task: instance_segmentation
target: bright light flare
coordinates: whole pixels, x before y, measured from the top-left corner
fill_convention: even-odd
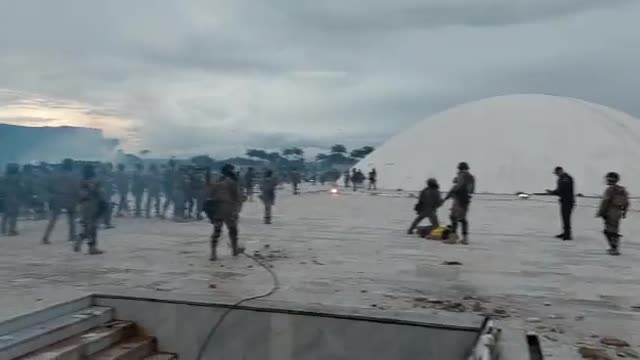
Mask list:
[[[336,188],[332,188],[330,191],[331,194],[336,194],[338,193],[338,189]]]

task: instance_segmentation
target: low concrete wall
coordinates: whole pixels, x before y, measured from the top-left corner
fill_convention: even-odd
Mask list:
[[[441,324],[412,323],[387,319],[339,316],[327,314],[313,314],[295,311],[243,307],[234,310],[228,315],[208,345],[203,358],[208,360],[229,359],[291,360],[320,359],[365,359],[369,360],[384,359],[402,360],[411,359],[464,360],[477,339],[479,328],[466,328]],[[197,304],[185,302],[135,298],[95,296],[94,305],[112,307],[115,311],[116,318],[134,321],[157,338],[161,351],[177,353],[181,360],[193,360],[211,328],[227,309],[224,305],[208,304]]]

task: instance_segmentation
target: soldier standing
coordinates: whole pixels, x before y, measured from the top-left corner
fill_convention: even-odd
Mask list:
[[[48,185],[50,197],[50,218],[42,240],[42,244],[50,244],[49,239],[59,216],[63,210],[67,213],[69,229],[68,241],[76,241],[76,230],[75,226],[76,210],[80,185],[80,180],[73,171],[73,159],[64,159],[61,170],[51,175],[50,180]]]
[[[206,175],[203,169],[194,169],[193,175],[191,177],[190,189],[192,194],[191,195],[195,201],[195,208],[196,216],[195,216],[197,220],[202,220],[202,213],[204,210],[204,203],[207,197],[206,190]]]
[[[442,205],[443,201],[439,189],[439,185],[436,179],[431,178],[426,181],[427,186],[422,191],[419,196],[419,200],[415,207],[415,210],[418,214],[408,230],[407,233],[412,234],[422,220],[428,218],[433,229],[439,226],[439,223],[437,215],[437,209]]]
[[[113,166],[111,163],[107,163],[100,168],[100,174],[99,178],[104,199],[106,203],[106,208],[103,213],[102,219],[104,223],[106,229],[110,229],[114,227],[112,223],[112,218],[113,206],[112,199],[115,191],[114,186],[114,181]]]
[[[231,244],[233,257],[239,255],[243,250],[238,243],[238,219],[243,197],[238,178],[234,170],[233,165],[226,164],[221,168],[222,178],[217,182],[213,182],[209,183],[207,213],[214,227],[213,233],[211,237],[211,251],[210,260],[214,262],[217,258],[217,247],[219,239],[221,235],[223,224],[227,227]]]
[[[162,184],[164,192],[165,200],[163,208],[161,217],[164,218],[166,217],[166,213],[168,208],[171,203],[174,203],[174,190],[175,168],[175,163],[171,160],[168,165],[164,170],[162,176]]]
[[[458,163],[458,172],[453,186],[447,195],[445,201],[450,198],[453,198],[450,216],[453,239],[454,241],[457,236],[458,223],[461,223],[462,237],[461,243],[466,245],[469,241],[468,236],[468,228],[469,226],[467,218],[469,206],[471,201],[471,196],[475,190],[475,178],[469,171],[469,165],[465,162]]]
[[[116,215],[118,217],[122,217],[124,212],[129,212],[128,200],[129,184],[129,179],[128,175],[125,171],[125,164],[117,164],[117,172],[115,175],[115,183],[117,190],[119,199],[118,208]]]
[[[20,206],[24,191],[19,172],[19,164],[8,164],[6,167],[6,173],[2,181],[4,196],[4,209],[1,226],[1,231],[2,235],[15,236],[19,234],[17,230],[17,221],[20,210]]]
[[[620,240],[619,227],[621,219],[626,218],[626,214],[629,206],[629,197],[626,189],[618,184],[620,178],[618,173],[611,172],[606,175],[606,181],[608,186],[603,196],[597,215],[597,217],[601,217],[604,221],[604,234],[610,246],[608,253],[615,256],[620,255],[619,250],[619,244]]]
[[[246,198],[250,201],[253,201],[253,195],[255,175],[253,167],[249,167],[244,177],[244,182],[245,194]]]
[[[174,217],[173,215],[174,221],[181,222],[185,220],[185,206],[187,198],[186,199],[189,184],[188,175],[187,171],[185,167],[180,166],[174,174],[173,185]]]
[[[134,214],[135,217],[142,217],[142,203],[145,190],[145,176],[143,173],[143,169],[144,169],[142,164],[135,164],[135,170],[132,176],[131,183],[131,191],[134,197],[134,201],[135,205]]]
[[[93,255],[98,255],[104,253],[97,248],[97,232],[99,220],[105,215],[103,213],[106,209],[107,203],[102,196],[102,191],[100,187],[100,183],[96,176],[94,165],[88,164],[83,167],[83,179],[80,184],[79,195],[79,207],[83,229],[82,232],[75,242],[73,248],[74,252],[80,252],[83,240],[87,240],[88,248],[88,254]]]
[[[266,170],[263,177],[260,187],[261,193],[260,198],[263,203],[265,208],[264,215],[264,224],[271,224],[272,218],[272,208],[275,203],[276,193],[277,181],[273,175],[273,170]]]
[[[351,176],[349,171],[348,169],[344,172],[343,176],[344,186],[345,188],[349,188],[350,186],[350,182]]]
[[[153,201],[156,216],[161,216],[160,208],[161,204],[160,205],[161,201],[160,197],[162,185],[162,180],[159,173],[156,165],[152,164],[149,168],[149,174],[147,174],[146,179],[147,196],[146,201],[145,212],[146,218],[151,218],[151,206]]]
[[[555,190],[547,190],[547,193],[558,196],[560,204],[563,227],[563,232],[555,237],[566,241],[572,239],[571,215],[575,206],[574,183],[573,179],[569,174],[564,171],[562,167],[559,166],[555,168],[554,173],[558,178],[557,182],[557,186]]]
[[[290,178],[292,185],[293,190],[293,194],[295,195],[299,194],[299,188],[301,181],[301,176],[299,172],[297,170],[293,169],[293,170],[290,174]]]
[[[369,179],[369,185],[368,189],[371,190],[377,190],[377,172],[375,168],[373,168],[369,173],[368,175]]]

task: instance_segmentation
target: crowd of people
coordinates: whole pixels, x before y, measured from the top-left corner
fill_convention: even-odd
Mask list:
[[[202,219],[205,213],[213,225],[211,240],[211,260],[217,260],[217,246],[223,226],[227,227],[234,256],[242,252],[242,248],[238,243],[238,217],[244,202],[253,200],[257,188],[264,206],[264,224],[270,224],[279,181],[272,170],[266,169],[260,174],[250,167],[242,174],[229,164],[224,165],[218,175],[209,169],[170,161],[166,164],[134,165],[131,172],[124,164],[118,164],[115,170],[111,163],[84,163],[66,159],[60,164],[49,166],[38,166],[9,164],[0,182],[0,208],[3,212],[1,230],[3,235],[18,236],[18,219],[21,214],[48,220],[42,239],[42,244],[48,244],[59,217],[64,213],[68,222],[68,240],[72,242],[74,251],[80,251],[84,241],[88,247],[88,254],[102,254],[97,245],[97,234],[100,224],[107,228],[113,228],[112,217],[126,216],[167,218],[168,208],[172,208],[172,220],[179,222]],[[467,215],[475,189],[475,178],[466,162],[460,162],[451,188],[443,199],[437,179],[428,179],[414,208],[417,214],[407,232],[412,235],[417,228],[422,236],[444,236],[451,242],[469,243],[469,224]],[[618,184],[620,177],[613,171],[606,175],[607,187],[596,215],[604,220],[604,234],[609,244],[609,255],[619,255],[620,237],[619,228],[621,219],[625,218],[629,205],[629,197],[626,189]],[[565,241],[572,240],[571,216],[576,203],[572,177],[560,166],[553,170],[558,179],[556,189],[546,191],[559,198],[563,231],[557,237]],[[372,168],[367,177],[358,169],[346,170],[343,179],[346,187],[357,191],[368,178],[368,190],[377,190],[377,170]],[[449,226],[440,226],[437,211],[448,199],[452,199]],[[294,169],[288,174],[294,195],[299,193],[302,175]],[[75,230],[78,218],[82,227],[80,234]],[[430,226],[418,226],[425,219],[429,219]]]
[[[368,180],[368,190],[377,190],[377,170],[374,168],[369,172],[366,178],[364,174],[360,169],[352,168],[351,172],[347,169],[343,175],[344,187],[349,188],[352,186],[354,192],[358,190],[359,188],[363,188],[365,180]]]
[[[97,245],[97,231],[101,224],[107,229],[114,227],[112,218],[127,216],[167,219],[168,210],[172,207],[171,218],[178,222],[203,219],[204,212],[215,227],[211,238],[212,260],[216,258],[215,250],[223,225],[227,226],[235,256],[240,250],[237,239],[237,219],[244,201],[253,201],[257,179],[259,196],[264,205],[264,223],[271,224],[271,210],[275,203],[276,189],[279,183],[272,171],[267,169],[260,176],[250,167],[243,175],[231,165],[225,165],[219,174],[213,173],[211,169],[188,165],[180,165],[173,161],[161,165],[151,164],[145,169],[142,164],[134,164],[131,171],[123,164],[118,164],[115,169],[111,163],[84,163],[66,159],[61,164],[40,166],[11,164],[7,165],[4,176],[0,177],[0,209],[2,213],[2,235],[18,236],[18,220],[20,216],[29,216],[39,220],[49,219],[42,238],[42,244],[50,244],[50,237],[61,214],[66,214],[68,222],[68,240],[72,242],[74,251],[80,251],[84,241],[88,246],[88,254],[102,254]],[[300,181],[293,181],[294,194],[299,191]],[[79,219],[82,226],[81,232],[77,233],[76,224]],[[290,178],[298,179],[294,173]]]
[[[461,244],[469,244],[469,224],[467,217],[472,195],[475,191],[475,178],[470,172],[469,165],[465,162],[460,162],[457,167],[458,171],[453,181],[453,185],[443,200],[439,185],[436,179],[431,178],[427,180],[425,188],[421,191],[414,209],[418,215],[407,230],[408,234],[413,234],[423,220],[428,219],[431,225],[421,227],[420,236],[442,239],[446,238],[449,243],[456,243],[459,237],[457,232],[459,223],[461,230]],[[620,255],[620,221],[626,217],[629,206],[629,195],[625,188],[618,184],[620,180],[619,174],[615,172],[609,172],[604,176],[607,186],[595,216],[602,219],[604,223],[603,233],[609,246],[608,253],[615,256]],[[576,205],[573,179],[563,168],[558,166],[554,169],[554,173],[557,177],[557,185],[555,189],[548,189],[546,193],[559,197],[561,219],[563,226],[563,231],[555,237],[567,241],[573,240],[571,221],[571,216]],[[436,213],[447,199],[452,199],[450,214],[450,226],[441,226]]]

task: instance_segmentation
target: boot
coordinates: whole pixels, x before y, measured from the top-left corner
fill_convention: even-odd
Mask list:
[[[41,243],[46,245],[51,244],[51,243],[47,237],[43,237],[42,241],[41,242]]]
[[[463,234],[463,235],[462,239],[460,243],[464,245],[468,245],[469,243],[468,239],[468,235],[467,234]]]
[[[210,247],[210,256],[209,260],[211,261],[215,261],[218,259],[217,254],[217,239],[216,239],[212,237]]]
[[[90,245],[89,247],[88,254],[91,255],[99,255],[104,253],[104,251],[100,250],[95,246],[97,245]]]
[[[456,244],[458,240],[458,237],[456,233],[451,233],[448,238],[444,241],[443,242],[447,244]]]
[[[76,252],[80,252],[81,250],[81,246],[82,242],[80,241],[75,241],[73,245],[73,251]]]
[[[565,236],[565,234],[563,233],[559,234],[554,237],[558,239],[563,239]]]
[[[264,224],[271,224],[272,222],[272,221],[270,217],[265,217],[264,220]]]

